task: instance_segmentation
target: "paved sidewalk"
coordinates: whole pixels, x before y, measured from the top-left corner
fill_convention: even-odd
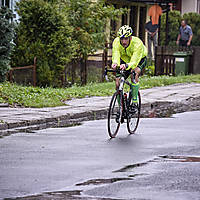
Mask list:
[[[44,108],[20,108],[0,107],[0,135],[8,135],[14,132],[22,131],[26,129],[31,129],[44,128],[56,126],[69,125],[74,123],[78,123],[85,120],[104,118],[106,115],[111,97],[90,97],[92,98],[74,99],[66,102],[67,106]],[[178,84],[167,86],[161,87],[157,87],[149,89],[141,90],[142,98],[142,104],[148,106],[155,103],[172,103],[183,102],[189,99],[194,98],[200,98],[200,84],[193,83],[191,84]]]

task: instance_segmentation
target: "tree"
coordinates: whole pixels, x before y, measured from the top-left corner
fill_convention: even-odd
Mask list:
[[[20,17],[20,22],[17,27],[16,32],[16,37],[15,41],[16,47],[13,56],[13,65],[18,65],[31,64],[34,56],[37,56],[37,73],[38,80],[37,84],[42,85],[48,85],[59,86],[59,77],[63,70],[65,65],[72,60],[76,60],[81,63],[81,80],[82,84],[86,84],[86,65],[85,61],[88,55],[93,53],[99,49],[103,49],[105,44],[105,29],[106,23],[109,18],[115,18],[124,12],[124,9],[117,10],[112,6],[105,6],[104,0],[99,0],[95,1],[91,0],[81,0],[77,1],[73,0],[21,0],[17,5],[17,10]]]
[[[9,71],[10,65],[10,56],[12,48],[12,46],[11,42],[13,38],[13,25],[10,21],[13,16],[12,11],[6,7],[1,7],[0,10],[0,82],[1,82],[5,81],[7,72]]]
[[[179,30],[181,19],[181,15],[179,11],[177,11],[173,10],[175,11],[170,11],[169,14],[168,25],[169,23],[169,34],[168,32],[169,38],[169,46],[176,46],[176,42],[178,34],[179,34]],[[165,45],[165,37],[166,31],[165,33],[166,21],[166,13],[162,15],[161,20],[161,45]]]
[[[74,56],[77,48],[76,41],[72,40],[72,28],[68,23],[65,16],[60,11],[58,6],[53,1],[35,0],[21,0],[17,5],[17,11],[20,17],[20,22],[16,29],[15,50],[13,56],[13,65],[24,65],[31,64],[35,55],[37,58],[37,84],[44,86],[59,86],[61,83],[60,78],[66,63],[70,62]]]
[[[99,0],[95,1],[89,0],[81,0],[77,1],[71,0],[64,0],[62,5],[63,7],[63,12],[67,14],[67,18],[70,24],[73,28],[73,32],[72,39],[77,41],[78,45],[76,57],[77,60],[80,60],[81,64],[81,80],[82,84],[86,84],[87,77],[87,71],[85,62],[84,62],[87,58],[89,54],[93,54],[95,52],[99,49],[103,49],[105,45],[106,36],[105,35],[105,30],[106,24],[109,19],[115,19],[126,11],[126,9],[116,9],[112,6],[106,5],[104,0]]]

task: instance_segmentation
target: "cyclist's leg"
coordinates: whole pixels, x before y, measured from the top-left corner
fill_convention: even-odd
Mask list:
[[[137,67],[134,69],[135,73],[135,80],[132,74],[132,77],[131,75],[132,87],[132,99],[134,103],[137,103],[138,102],[138,98],[139,84],[139,75],[140,75],[142,70],[146,67],[147,59],[145,56],[144,58],[142,58]]]
[[[119,86],[119,82],[120,78],[118,77],[116,77],[115,82],[116,86],[116,90],[118,90]]]
[[[137,67],[134,69],[135,73],[135,81],[136,83],[139,82],[139,77],[142,71],[146,66],[147,62],[147,57],[143,57],[145,58],[142,58]]]

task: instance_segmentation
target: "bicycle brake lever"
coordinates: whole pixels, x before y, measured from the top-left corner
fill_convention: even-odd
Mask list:
[[[108,77],[109,76],[105,75],[105,80],[108,81],[109,81]]]
[[[106,81],[109,81],[107,74],[108,70],[107,72],[107,67],[105,67],[104,73],[104,77]]]

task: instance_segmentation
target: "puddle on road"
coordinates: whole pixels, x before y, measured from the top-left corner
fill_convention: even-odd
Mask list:
[[[140,173],[142,174],[136,174],[130,175],[127,177],[135,178],[133,177],[143,176],[150,175],[146,173]]]
[[[146,162],[133,164],[132,165],[128,165],[118,170],[114,171],[113,172],[113,173],[122,172],[127,172],[131,171],[135,168],[141,167],[150,163],[157,162],[200,162],[200,157],[188,156],[173,156],[168,155],[164,156],[159,156],[153,159]]]
[[[93,197],[87,196],[88,197],[81,196],[82,190],[75,190],[73,191],[63,191],[49,192],[36,195],[34,195],[23,197],[9,198],[3,199],[6,200],[57,200],[61,199],[66,200],[117,200],[112,198],[97,197]],[[118,200],[120,200],[119,198]]]
[[[82,196],[82,194],[83,190],[75,190],[73,191],[59,191],[43,193],[38,195],[34,195],[25,197],[10,198],[6,198],[3,200],[40,200],[65,199],[88,200],[114,200],[111,198],[104,198],[98,197],[100,198],[86,197]],[[200,157],[190,156],[180,156],[167,155],[163,156],[159,156],[153,159],[146,162],[133,164],[132,165],[128,165],[118,170],[112,172],[131,172],[135,168],[144,166],[150,163],[161,162],[175,162],[173,163],[180,162],[185,163],[196,162],[200,162]],[[133,178],[140,176],[145,176],[150,174],[142,173],[140,174],[134,174],[128,175],[128,177],[117,178],[103,179],[94,179],[86,181],[85,182],[76,184],[76,186],[83,186],[94,185],[109,184],[121,181],[128,181],[133,180]]]
[[[51,192],[47,192],[40,194],[36,195],[32,195],[24,197],[8,198],[3,199],[5,200],[45,200],[62,199],[73,199],[74,196],[80,196],[82,191],[83,190],[76,190],[72,191],[61,191]]]
[[[200,157],[196,157],[182,156],[170,156],[166,155],[168,156],[158,156],[161,158],[165,160],[166,161],[171,161],[186,162],[200,162]]]
[[[150,161],[142,163],[131,164],[133,165],[128,165],[118,170],[114,171],[113,172],[113,173],[120,172],[125,172],[130,171],[135,168],[138,167],[140,167],[148,164]]]
[[[80,186],[93,185],[107,184],[121,181],[128,180],[132,180],[132,178],[112,178],[110,179],[97,179],[89,180],[85,182],[76,184],[76,186]]]

